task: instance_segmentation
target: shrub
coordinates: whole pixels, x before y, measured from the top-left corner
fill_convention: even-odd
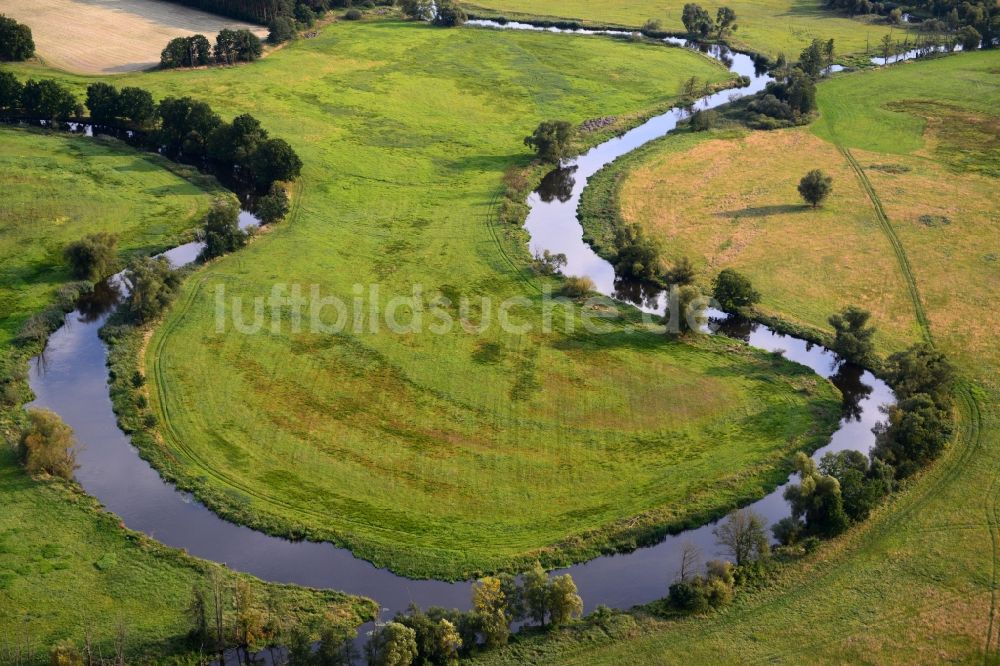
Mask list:
[[[595,290],[595,284],[591,278],[584,276],[569,276],[565,278],[560,291],[562,295],[571,298],[582,298]]]
[[[76,441],[72,429],[62,421],[56,413],[46,409],[33,409],[27,412],[28,424],[21,435],[20,447],[26,470],[32,474],[45,473],[67,479],[72,478],[76,466]]]
[[[692,130],[698,132],[707,131],[718,125],[718,112],[711,109],[699,110],[692,114],[689,123]]]
[[[352,8],[347,11],[343,16],[344,20],[355,21],[362,19],[363,14],[360,10]]]
[[[565,254],[559,253],[553,253],[546,249],[540,254],[536,253],[532,263],[532,267],[535,272],[540,275],[553,275],[559,272],[567,263],[567,258]]]
[[[115,235],[104,232],[100,232],[83,238],[70,244],[65,248],[64,253],[73,274],[77,279],[88,280],[95,282],[112,274],[117,256],[117,239]]]

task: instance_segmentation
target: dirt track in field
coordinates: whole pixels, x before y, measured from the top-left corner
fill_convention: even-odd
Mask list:
[[[160,0],[3,0],[0,4],[0,12],[29,25],[33,32],[37,55],[48,65],[73,72],[89,74],[105,74],[145,69],[158,64],[160,52],[171,38],[203,33],[214,43],[214,37],[223,28],[248,28],[263,38],[267,32],[263,27],[244,23]]]

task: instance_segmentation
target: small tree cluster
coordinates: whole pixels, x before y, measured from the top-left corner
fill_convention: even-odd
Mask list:
[[[935,459],[942,453],[953,433],[952,416],[954,369],[944,356],[929,345],[921,344],[890,356],[885,365],[885,373],[896,394],[897,402],[887,410],[888,420],[876,427],[876,445],[872,456],[893,466],[899,478],[905,478]]]
[[[546,276],[554,275],[560,272],[562,268],[566,266],[567,262],[567,258],[565,254],[561,253],[553,253],[547,249],[540,253],[536,253],[532,262],[532,269],[536,274]]]
[[[27,25],[19,23],[15,20],[0,13],[0,61],[21,61],[26,60],[34,56],[35,50],[31,29]]]
[[[640,280],[653,281],[661,279],[663,268],[662,250],[659,244],[650,236],[644,233],[638,225],[624,223],[616,226],[614,243],[615,253],[610,259],[615,268],[616,274]]]
[[[117,239],[115,235],[104,232],[86,236],[78,241],[69,244],[63,251],[74,278],[96,282],[112,274],[117,258]]]
[[[0,111],[9,116],[21,116],[37,120],[62,121],[82,116],[82,108],[70,89],[50,79],[38,81],[29,78],[23,85],[12,73],[0,71]]]
[[[213,47],[206,36],[200,34],[175,38],[170,41],[161,53],[160,64],[161,68],[173,68],[207,66],[212,64],[231,65],[240,62],[250,62],[260,58],[263,52],[262,44],[259,38],[247,29],[236,30],[224,29],[217,36]],[[280,17],[274,21],[281,21]]]
[[[708,11],[696,3],[686,3],[683,8],[681,20],[688,34],[704,40],[713,34],[720,39],[737,30],[736,20],[737,16],[734,10],[728,7],[720,7],[717,11],[714,22]]]

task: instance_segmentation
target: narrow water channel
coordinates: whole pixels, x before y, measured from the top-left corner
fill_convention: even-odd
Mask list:
[[[109,395],[105,347],[97,335],[115,299],[107,298],[83,303],[51,337],[44,353],[31,362],[30,384],[37,397],[32,405],[55,410],[75,431],[84,448],[79,455],[78,482],[132,529],[142,531],[163,543],[271,581],[332,589],[373,598],[383,606],[383,617],[388,618],[411,603],[468,609],[471,583],[407,579],[375,566],[327,543],[291,542],[226,522],[186,494],[165,482],[140,456],[117,426]],[[531,210],[527,223],[533,248],[567,253],[569,274],[590,276],[604,294],[621,296],[612,268],[584,243],[575,208],[589,177],[615,158],[671,131],[681,117],[681,111],[671,110],[565,164],[574,180],[567,193],[552,198],[543,189],[529,198]],[[704,560],[720,556],[710,524],[669,537],[658,544],[626,554],[604,556],[554,573],[572,573],[588,611],[600,604],[623,609],[663,597],[676,572],[681,544],[688,540],[700,547]],[[785,355],[837,383],[845,395],[845,415],[830,444],[815,454],[851,448],[866,451],[874,443],[871,428],[881,415],[878,408],[894,399],[888,387],[869,373],[839,362],[831,352],[797,339],[777,334],[761,326],[741,324],[723,326],[720,330],[768,351],[783,350]],[[751,80],[749,87],[721,92],[699,101],[699,108],[710,108],[763,88],[769,78],[756,74],[750,57],[714,47],[707,52]],[[789,513],[779,488],[751,506],[773,523]],[[190,243],[165,253],[177,266],[195,260],[199,247]],[[240,219],[245,224],[255,221],[246,213]]]

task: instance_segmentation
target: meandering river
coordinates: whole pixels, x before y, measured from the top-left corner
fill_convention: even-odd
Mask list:
[[[106,349],[97,334],[109,314],[91,301],[66,316],[65,324],[52,335],[43,354],[31,361],[30,384],[37,398],[31,405],[55,410],[72,427],[83,446],[77,478],[80,484],[133,529],[142,531],[161,542],[270,581],[333,589],[373,598],[381,604],[386,618],[414,603],[468,609],[471,581],[453,583],[430,580],[411,580],[376,567],[329,543],[291,542],[224,521],[188,495],[167,483],[140,456],[117,425],[109,396]],[[566,253],[568,259],[567,274],[590,276],[602,293],[621,298],[630,291],[615,279],[613,268],[586,244],[575,212],[588,179],[609,162],[674,129],[684,112],[672,109],[564,164],[563,181],[568,169],[574,182],[554,197],[544,187],[529,198],[530,212],[526,225],[531,235],[531,249]],[[665,539],[656,545],[625,554],[607,555],[553,573],[571,573],[588,610],[600,604],[623,609],[663,597],[677,572],[681,545],[688,540],[699,547],[705,560],[721,556],[709,524]],[[829,350],[747,323],[723,326],[719,332],[744,339],[751,345],[770,351],[782,350],[785,356],[834,381],[845,395],[845,416],[829,444],[815,454],[846,449],[868,450],[873,443],[872,429],[881,414],[878,408],[894,400],[889,387],[869,373],[839,361]],[[714,46],[706,52],[750,80],[748,87],[723,91],[698,101],[698,108],[711,108],[763,88],[770,79],[756,72],[750,57]],[[789,514],[779,487],[751,507],[773,522]],[[200,246],[190,243],[165,253],[176,266],[194,261]],[[531,25],[507,23],[505,29],[540,29]],[[240,221],[245,225],[256,221],[245,212]],[[479,20],[473,25],[501,27]],[[641,306],[656,311],[655,301]]]

